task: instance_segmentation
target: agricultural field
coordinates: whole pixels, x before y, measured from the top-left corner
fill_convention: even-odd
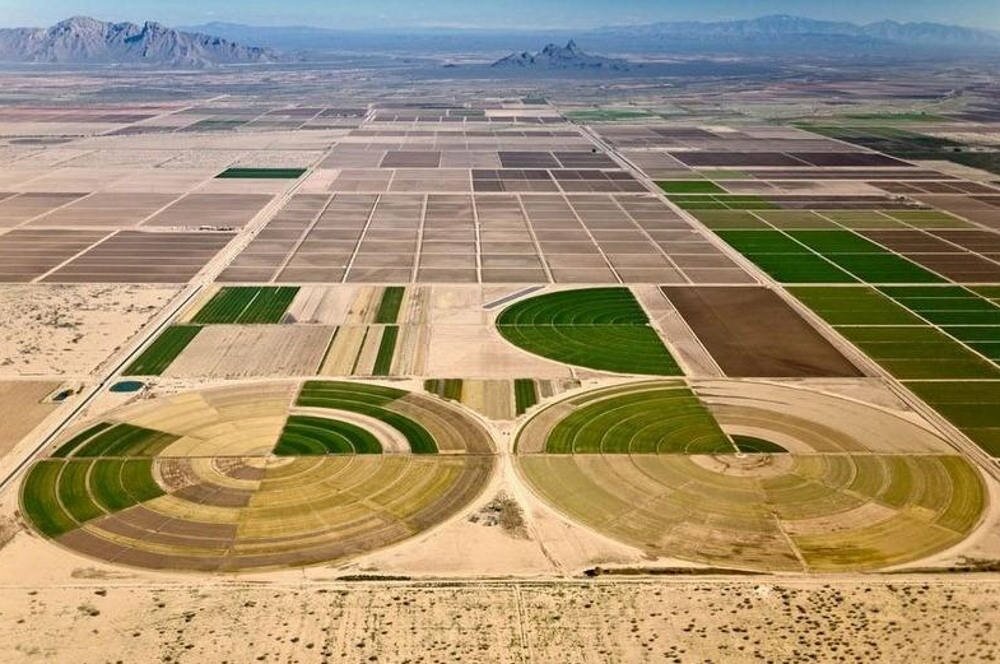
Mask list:
[[[228,388],[178,395],[125,407],[74,435],[32,467],[22,487],[20,501],[25,515],[37,531],[82,554],[120,564],[157,569],[224,571],[309,565],[347,557],[399,541],[449,518],[481,491],[494,463],[488,434],[461,410],[434,399],[391,388],[355,383],[310,382],[301,387],[295,384]]]
[[[837,571],[878,569],[925,557],[960,541],[977,526],[987,506],[986,486],[975,468],[936,437],[891,414],[819,394],[803,398],[799,390],[747,383],[717,381],[695,384],[693,390],[682,382],[637,383],[594,391],[556,403],[536,414],[518,433],[518,466],[531,488],[567,516],[658,556],[671,556],[715,566],[756,570]],[[886,448],[870,427],[897,433],[904,448]]]
[[[126,368],[125,375],[133,376],[140,375],[150,376],[161,375],[184,350],[201,330],[201,326],[193,325],[176,325],[168,328],[145,349],[139,357]]]
[[[498,316],[496,324],[501,334],[514,345],[533,353],[569,364],[610,372],[632,374],[677,375],[680,369],[649,322],[648,317],[630,292],[623,288],[596,288],[560,291],[534,297],[511,305]]]
[[[194,324],[262,324],[280,323],[299,290],[293,287],[223,287],[191,318]]]
[[[110,70],[100,77],[31,67],[9,72],[0,126],[0,616],[6,619],[2,661],[283,661],[322,660],[503,662],[906,660],[986,661],[1000,656],[992,626],[1000,556],[1000,179],[960,163],[988,165],[1000,145],[1000,107],[988,75],[950,66],[919,84],[880,70],[876,86],[828,63],[804,77],[707,77],[706,68],[769,70],[770,62],[643,62],[640,80],[619,85],[623,71],[502,85],[458,75],[466,64],[392,57],[365,67],[339,60],[319,74],[301,65],[215,69],[173,76],[165,99],[160,72]],[[375,84],[384,60],[397,72],[432,71],[433,82]],[[695,71],[649,83],[649,71]],[[789,639],[757,638],[780,627]]]
[[[307,169],[301,168],[238,168],[234,167],[226,170],[219,174],[216,178],[223,179],[298,179],[305,173]]]

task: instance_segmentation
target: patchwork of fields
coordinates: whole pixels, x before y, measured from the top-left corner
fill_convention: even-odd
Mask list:
[[[31,293],[61,293],[71,283],[172,283],[154,303],[105,292],[114,314],[143,324],[105,337],[99,369],[55,377],[9,360],[18,373],[0,392],[24,411],[9,463],[6,508],[28,527],[14,545],[44,550],[67,565],[177,572],[251,573],[303,567],[379,575],[574,575],[596,566],[719,568],[755,573],[852,573],[993,560],[1000,430],[1000,241],[993,218],[1000,200],[996,180],[904,161],[905,135],[843,133],[771,124],[680,119],[662,109],[558,109],[541,99],[492,99],[464,104],[378,102],[354,109],[268,103],[275,115],[233,98],[163,111],[115,130],[81,131],[69,143],[0,150],[0,282],[27,282]],[[64,351],[91,358],[98,346],[66,305],[12,316],[18,328],[41,322]],[[45,345],[42,332],[3,356],[22,357]]]

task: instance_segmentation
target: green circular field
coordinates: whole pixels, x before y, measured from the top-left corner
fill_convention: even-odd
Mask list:
[[[630,291],[623,287],[560,290],[515,303],[500,313],[496,323],[498,331],[506,340],[524,350],[563,363],[604,371],[627,374],[673,376],[682,373],[655,330],[650,325],[647,315]]]

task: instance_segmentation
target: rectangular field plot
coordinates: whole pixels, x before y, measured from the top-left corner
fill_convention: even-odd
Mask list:
[[[810,283],[814,284],[829,283],[839,284],[856,282],[856,279],[840,268],[778,231],[764,230],[738,230],[734,231],[717,231],[718,235],[773,278],[782,283]]]
[[[0,236],[0,282],[29,282],[40,277],[106,237],[107,233],[99,231],[57,230],[39,230],[17,229]]]
[[[789,290],[797,297],[895,377],[905,380],[966,378],[971,379],[1000,378],[1000,369],[965,345],[916,316],[913,312],[874,290],[862,287],[848,288],[819,288],[797,287]]]
[[[234,236],[228,233],[208,232],[159,232],[121,231],[68,262],[43,280],[49,282],[185,283],[197,274]]]
[[[60,382],[40,381],[2,381],[0,385],[0,419],[4,423],[0,430],[0,457],[5,455],[60,405],[53,402],[44,402],[45,398],[60,386]]]
[[[298,287],[223,287],[193,316],[192,321],[197,324],[264,324],[281,322],[285,314],[298,292]]]
[[[229,378],[315,375],[327,351],[335,328],[327,326],[215,325],[203,328],[163,373],[164,376],[177,378],[204,377]]]
[[[146,221],[143,225],[147,227],[172,228],[243,228],[272,200],[272,195],[262,194],[193,193],[182,198]]]
[[[124,375],[161,375],[177,356],[181,353],[200,331],[202,327],[193,325],[180,325],[167,328],[137,359],[126,368]]]
[[[717,234],[782,283],[847,283],[857,280],[878,284],[945,283],[943,278],[853,232],[845,230],[717,230]]]
[[[754,279],[656,197],[641,195],[501,195],[400,194],[319,196],[298,194],[255,238],[222,275],[220,282],[334,283],[339,282],[390,284],[421,282],[446,283],[721,283],[753,283]]]
[[[217,179],[296,179],[300,177],[308,170],[304,168],[238,168],[230,168],[217,175]]]
[[[823,377],[848,377],[862,375],[851,363],[776,294],[766,288],[746,287],[664,287],[663,291],[693,330],[725,373],[734,377]]]
[[[0,201],[0,229],[15,226],[61,207],[84,197],[86,193],[52,193],[30,192],[11,196],[7,196]]]
[[[932,382],[907,382],[906,386],[936,410],[992,456],[1000,458],[1000,382],[992,381],[936,381]]]
[[[137,226],[145,219],[177,199],[175,194],[140,193],[96,193],[87,197],[80,199],[31,221],[28,226],[32,228],[55,227],[94,228],[125,228]]]

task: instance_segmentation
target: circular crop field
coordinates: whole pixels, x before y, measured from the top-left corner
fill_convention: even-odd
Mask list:
[[[934,434],[888,411],[837,396],[774,384],[714,379],[689,385],[680,381],[653,381],[597,390],[567,399],[539,412],[517,435],[518,468],[535,492],[566,515],[598,531],[657,556],[683,559],[722,567],[761,570],[838,571],[875,569],[921,559],[961,542],[979,523],[988,499],[980,473]]]
[[[228,572],[328,563],[401,541],[453,516],[479,494],[493,469],[495,453],[488,433],[462,410],[435,398],[374,385],[317,381],[299,384],[267,384],[182,393],[129,405],[77,432],[31,468],[21,488],[21,510],[37,531],[73,550],[105,561],[148,568]]]
[[[568,364],[604,371],[628,374],[665,376],[681,375],[681,370],[651,325],[645,312],[632,293],[625,287],[608,287],[557,291],[529,298],[512,304],[499,315],[496,322],[498,331],[509,342],[522,349],[540,356]]]

